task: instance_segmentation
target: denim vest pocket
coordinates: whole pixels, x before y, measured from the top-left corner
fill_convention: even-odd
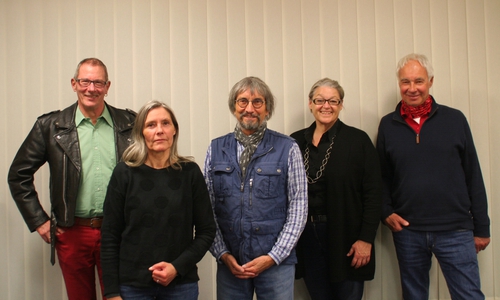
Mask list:
[[[256,221],[252,222],[252,230],[251,241],[252,253],[254,257],[257,257],[269,253],[276,242],[279,234],[283,227],[284,221],[278,220]]]
[[[212,172],[213,184],[213,188],[215,197],[219,198],[228,197],[231,193],[231,189],[232,183],[234,179],[233,176],[234,176],[235,168],[231,165],[227,163],[223,164],[219,163],[213,165],[211,172]]]
[[[267,198],[274,198],[278,196],[280,192],[283,192],[284,182],[285,170],[281,164],[277,163],[270,163],[266,164],[262,163],[254,166],[254,193],[256,197],[264,199]]]

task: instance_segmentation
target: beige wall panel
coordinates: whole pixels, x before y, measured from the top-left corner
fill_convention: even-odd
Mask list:
[[[227,97],[229,90],[229,86],[235,83],[240,77],[243,78],[245,70],[244,50],[238,50],[243,49],[245,35],[240,30],[240,35],[234,27],[244,30],[244,25],[238,26],[241,19],[238,14],[228,14],[229,7],[238,1],[230,1],[218,0],[216,1],[210,1],[208,7],[208,64],[207,77],[209,85],[209,89],[207,94],[209,103],[208,118],[209,130],[209,135],[201,138],[206,141],[205,151],[211,139],[212,138],[226,133],[234,128],[233,118],[229,112],[227,104]],[[227,43],[229,38],[235,38],[237,43],[231,44]],[[234,78],[229,76],[234,73],[237,73]]]
[[[308,96],[311,86],[320,79],[326,77],[336,80],[339,78],[333,76],[334,70],[326,66],[324,58],[322,54],[326,52],[329,57],[332,53],[325,46],[324,42],[331,41],[337,34],[334,30],[333,24],[337,13],[323,12],[324,8],[320,6],[320,1],[303,1],[301,19],[304,20],[302,27],[303,74],[303,83],[297,86],[296,94],[293,99],[295,107],[303,107],[304,109],[300,111],[295,111],[292,116],[287,116],[294,121],[290,123],[293,132],[308,126],[312,123],[314,119],[308,108]]]
[[[379,101],[378,108],[378,116],[382,117],[394,109],[399,97],[396,89],[397,85],[397,81],[395,75],[396,64],[399,57],[396,53],[396,30],[394,4],[392,0],[376,0],[374,11],[375,17],[376,39],[375,43],[377,60],[376,59],[377,73],[376,81],[377,79],[378,92],[377,96]]]
[[[209,141],[234,129],[235,120],[226,107],[229,88],[243,77],[250,75],[259,76],[268,83],[277,99],[275,114],[268,124],[270,128],[288,134],[309,125],[313,120],[307,105],[307,93],[316,80],[326,76],[338,80],[346,91],[345,106],[340,118],[346,123],[363,129],[375,140],[379,119],[393,110],[400,98],[394,71],[400,57],[414,51],[427,54],[433,63],[436,76],[432,93],[440,103],[460,109],[469,120],[479,155],[489,198],[493,237],[491,246],[479,255],[482,284],[487,299],[500,299],[500,264],[497,237],[500,232],[500,186],[500,159],[496,153],[500,152],[499,126],[500,102],[497,85],[500,80],[500,2],[496,0],[450,0],[446,1],[414,0],[187,0],[104,0],[100,1],[28,0],[0,0],[0,80],[1,128],[0,166],[4,171],[0,176],[0,238],[0,270],[0,298],[8,300],[27,299],[66,299],[64,284],[58,266],[49,266],[50,251],[37,234],[29,232],[12,199],[7,184],[7,171],[14,155],[39,115],[68,106],[77,99],[69,83],[77,63],[85,57],[97,56],[107,64],[112,84],[107,100],[110,104],[137,110],[148,100],[155,99],[168,103],[174,110],[180,124],[179,152],[183,155],[192,155],[202,167]],[[377,270],[375,279],[365,285],[365,299],[399,299],[401,293],[398,267],[390,231],[382,225],[376,243]],[[200,300],[215,299],[215,261],[208,253],[200,264]],[[431,272],[431,299],[450,299],[446,284],[435,259]],[[36,182],[42,203],[48,209],[48,169],[45,165],[36,175]],[[296,299],[308,299],[303,282],[297,281]]]
[[[245,44],[247,75],[260,77],[261,79],[265,80],[265,71],[266,67],[265,54],[268,46],[265,39],[266,25],[265,15],[264,13],[266,9],[264,0],[256,0],[252,1],[245,1],[244,11],[242,12],[241,16],[244,20],[246,39]]]
[[[268,84],[276,99],[275,110],[273,115],[269,122],[270,129],[279,130],[285,134],[290,134],[288,129],[298,122],[297,117],[301,113],[285,114],[284,112],[287,106],[291,105],[293,98],[284,95],[285,75],[284,43],[283,18],[282,6],[286,3],[280,0],[266,1],[264,3],[264,18],[265,28],[263,33],[265,52],[264,50],[265,68],[264,73],[261,78]]]
[[[114,1],[115,8],[114,13],[106,17],[108,21],[107,26],[113,27],[114,31],[114,36],[112,40],[114,49],[112,53],[107,53],[107,57],[101,58],[105,64],[111,59],[112,64],[109,73],[111,84],[111,89],[108,93],[107,101],[116,106],[138,110],[145,100],[142,97],[138,99],[134,93],[134,86],[140,83],[139,78],[135,77],[134,62],[134,39],[133,30],[134,24],[133,1],[129,0],[122,1]],[[141,55],[150,55],[146,53],[141,53]],[[144,82],[145,85],[149,85],[149,82]],[[92,53],[86,56],[93,56]]]
[[[500,249],[498,239],[500,232],[500,222],[494,220],[500,220],[500,187],[498,183],[500,176],[500,157],[498,154],[500,151],[500,124],[498,121],[498,115],[500,111],[500,96],[498,92],[498,88],[500,80],[500,46],[500,19],[496,13],[500,11],[500,1],[490,0],[485,2],[485,21],[486,49],[487,89],[489,130],[488,147],[490,156],[489,167],[489,174],[483,173],[484,178],[489,177],[490,186],[488,190],[490,198],[489,205],[490,218],[493,220],[491,228],[491,233],[494,238],[491,246],[486,252],[488,257],[480,262],[489,262],[494,271],[489,276],[494,279],[487,285],[493,285],[493,289],[490,292],[491,295],[500,295],[500,286],[497,282],[500,277],[500,259]]]
[[[191,28],[189,22],[189,1],[170,1],[170,36],[171,40],[170,47],[170,83],[171,85],[170,104],[179,120],[184,120],[181,124],[183,132],[187,133],[191,131],[191,125],[189,121],[192,107],[192,99],[188,99],[190,92],[190,88],[189,84],[190,80],[189,67],[190,63],[189,56],[190,48],[189,39]],[[178,150],[181,155],[184,153],[189,156],[189,138],[187,135],[186,138],[179,140]]]
[[[360,128],[360,87],[359,83],[360,79],[359,42],[357,18],[357,2],[353,1],[339,1],[338,9],[340,13],[339,18],[340,29],[339,34],[339,46],[340,64],[339,62],[340,73],[339,82],[349,96],[349,101],[346,100],[344,107],[339,117],[347,124],[355,127]]]
[[[269,127],[288,135],[299,129],[303,128],[295,118],[300,118],[301,111],[296,108],[303,108],[304,98],[303,75],[304,67],[303,35],[308,33],[303,31],[302,22],[303,23],[301,10],[302,4],[300,0],[292,0],[290,1],[282,1],[281,7],[283,35],[283,52],[282,56],[283,64],[283,85],[279,86],[273,83],[274,81],[281,82],[281,80],[272,75],[267,79],[271,88],[278,98],[277,100],[275,113]],[[277,122],[279,120],[285,120],[285,124]],[[275,58],[280,60],[280,57]]]
[[[0,202],[0,240],[5,241],[0,244],[0,253],[4,253],[4,256],[8,255],[8,251],[10,242],[9,238],[8,223],[6,216],[9,212],[8,208],[9,204],[13,205],[6,183],[5,184],[0,185],[0,197],[6,200]],[[6,68],[7,64],[7,47],[5,42],[0,44],[0,99],[5,111],[8,112],[7,103],[7,72]],[[0,148],[0,153],[3,154],[0,158],[0,166],[4,167],[10,164],[10,157],[6,156],[7,150],[7,133],[9,130],[7,125],[8,123],[4,115],[0,119],[0,141],[2,145]],[[0,41],[7,41],[7,25],[6,3],[0,1]],[[0,274],[0,291],[8,291],[8,261],[5,259],[0,259],[0,269],[6,270]],[[0,182],[7,182],[7,177],[6,172],[0,173]]]
[[[130,60],[130,65],[133,71],[127,74],[133,80],[133,84],[127,87],[132,90],[126,95],[136,101],[132,104],[138,105],[137,111],[145,102],[152,100],[152,73],[151,73],[153,61],[152,60],[152,32],[151,28],[152,20],[152,6],[150,2],[137,1],[133,1],[131,6],[132,22],[132,27],[130,32],[132,56]],[[119,59],[115,64],[121,64],[125,59]],[[175,103],[176,99],[172,99],[171,103]],[[104,42],[104,44],[111,43],[112,39],[108,42]],[[183,101],[187,106],[189,101]],[[110,28],[113,25],[109,24]]]
[[[171,29],[169,14],[171,13],[168,1],[160,0],[155,0],[151,2],[151,75],[152,99],[161,101],[170,104],[172,100],[170,96],[171,92],[170,55],[170,27]],[[136,103],[135,108],[138,109],[142,103]],[[188,99],[183,100],[188,101]]]
[[[206,70],[208,69],[208,58],[207,21],[207,5],[206,1],[197,0],[189,2],[189,26],[190,30],[189,39],[189,78],[188,87],[181,98],[177,102],[177,106],[189,105],[191,109],[188,116],[189,120],[177,120],[182,125],[184,122],[189,121],[190,126],[188,132],[184,126],[181,129],[182,134],[179,139],[184,142],[188,142],[189,147],[189,151],[184,154],[193,156],[198,164],[202,166],[208,143],[207,139],[200,139],[196,136],[209,136],[209,127],[204,125],[209,124],[208,103],[208,78]]]
[[[430,37],[434,70],[439,70],[439,75],[435,78],[437,78],[436,84],[434,84],[432,89],[433,93],[437,98],[440,95],[449,95],[451,89],[450,76],[450,43],[449,45],[450,37],[450,16],[448,6],[448,2],[444,1],[431,1],[430,18],[429,22],[432,24]],[[440,99],[439,102],[445,105],[450,105],[451,98],[450,100],[448,96],[446,99]]]
[[[374,12],[375,6],[375,1],[369,0],[358,1],[357,14],[357,33],[359,36],[359,79],[357,85],[355,83],[352,87],[358,91],[359,99],[351,99],[359,102],[359,113],[360,117],[359,124],[348,124],[357,127],[363,130],[375,141],[380,117],[377,109],[379,102],[384,99],[378,99],[378,86],[379,80],[377,77],[377,60],[376,37],[376,21]],[[357,113],[348,109],[345,114]]]
[[[321,52],[320,60],[321,72],[321,77],[328,77],[335,80],[340,80],[340,51],[339,47],[340,41],[340,27],[342,26],[340,22],[340,15],[343,13],[338,9],[339,2],[338,0],[326,1],[319,0],[319,7],[318,16],[320,23],[320,40],[318,46]],[[315,81],[313,77],[309,81],[305,83],[305,95],[308,94],[310,89]],[[307,125],[309,125],[314,119],[307,109]],[[316,45],[308,45],[308,47],[314,48]]]
[[[412,1],[412,31],[406,32],[409,35],[413,35],[414,47],[413,51],[421,53],[428,53],[430,57],[428,58],[432,59],[432,56],[430,55],[432,47],[431,40],[433,33],[431,29],[431,16],[430,3],[435,2],[430,0],[424,0],[420,1]],[[407,10],[409,7],[409,3],[406,8]]]
[[[451,106],[459,109],[467,116],[469,112],[469,101],[468,97],[469,93],[469,79],[468,74],[469,72],[467,48],[468,39],[467,32],[467,25],[465,21],[466,17],[466,9],[464,1],[457,1],[448,5],[449,11],[449,37],[450,48],[449,52],[450,68],[450,92],[449,96],[443,99],[443,104]],[[435,67],[435,73],[438,71]]]

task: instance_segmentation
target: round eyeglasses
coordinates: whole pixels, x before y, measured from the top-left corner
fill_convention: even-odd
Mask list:
[[[257,109],[261,107],[262,107],[265,102],[265,101],[259,98],[257,98],[251,101],[245,98],[240,98],[235,101],[241,109],[242,108],[246,108],[250,102],[254,108]]]

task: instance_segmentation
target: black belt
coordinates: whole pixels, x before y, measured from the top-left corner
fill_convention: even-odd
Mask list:
[[[316,223],[327,222],[327,215],[309,215],[308,217],[308,221],[313,222],[311,223]]]

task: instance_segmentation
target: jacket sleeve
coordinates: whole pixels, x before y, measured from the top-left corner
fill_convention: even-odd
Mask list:
[[[381,179],[380,166],[376,150],[367,134],[363,132],[364,164],[364,172],[362,180],[363,213],[361,232],[360,233],[359,239],[373,244],[374,242],[380,220],[382,203],[381,190]]]
[[[36,190],[34,184],[34,175],[37,171],[47,160],[47,147],[43,137],[42,127],[39,120],[37,120],[30,132],[19,149],[10,167],[8,175],[8,183],[12,196],[18,207],[27,225],[31,232],[35,231],[37,227],[49,220],[49,217],[42,207]]]
[[[382,178],[382,207],[381,220],[383,221],[390,215],[394,212],[392,201],[391,192],[391,187],[393,179],[393,173],[390,160],[388,159],[385,147],[385,133],[383,127],[384,118],[379,125],[376,147],[380,163],[381,172]]]
[[[473,217],[474,229],[474,236],[481,237],[490,237],[490,220],[488,214],[488,210],[487,197],[479,161],[469,126],[464,116],[463,115],[464,123],[465,144],[462,156],[462,165],[466,179],[467,186],[471,203],[471,212]]]
[[[189,171],[183,169],[183,172],[191,172],[191,186],[187,187],[192,192],[193,222],[195,230],[194,238],[181,255],[172,262],[178,273],[182,276],[189,272],[203,257],[209,249],[214,240],[216,229],[212,208],[206,185],[201,171],[197,164],[191,163],[194,167]]]
[[[119,295],[120,291],[119,269],[120,255],[120,247],[123,231],[125,227],[124,210],[126,193],[128,181],[128,171],[124,164],[118,163],[113,172],[107,190],[106,196],[103,207],[104,213],[103,223],[101,229],[101,261],[103,278],[104,294],[108,298]]]

